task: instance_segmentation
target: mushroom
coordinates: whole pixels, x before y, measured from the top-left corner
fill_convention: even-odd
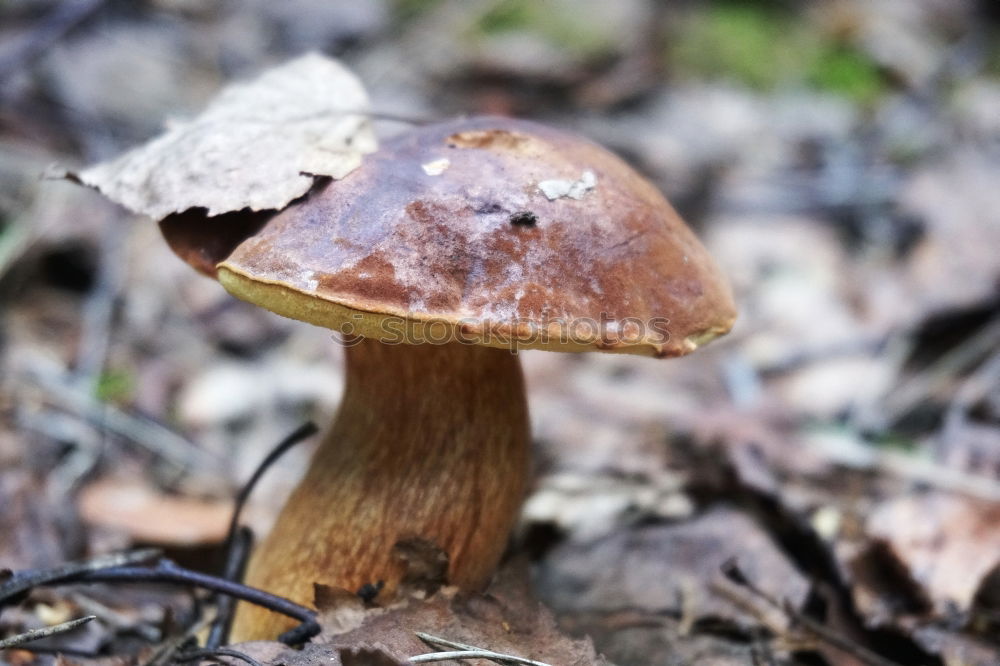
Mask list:
[[[729,330],[736,314],[729,288],[707,252],[655,187],[617,157],[588,140],[532,122],[494,117],[478,117],[425,126],[392,140],[341,181],[322,182],[309,196],[270,217],[233,218],[233,224],[207,225],[181,215],[160,224],[176,253],[217,278],[231,294],[282,315],[339,331],[345,335],[346,388],[340,409],[305,475],[249,563],[247,583],[310,604],[315,582],[351,590],[378,589],[382,600],[391,600],[405,572],[394,546],[414,538],[433,544],[447,556],[447,582],[467,591],[484,587],[498,564],[519,511],[529,478],[529,419],[517,349],[620,352],[665,357],[684,355]],[[234,632],[238,639],[268,637],[284,627],[280,618],[260,609],[242,608]]]

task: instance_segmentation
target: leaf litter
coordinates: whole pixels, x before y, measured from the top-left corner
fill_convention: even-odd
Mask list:
[[[732,277],[741,303],[741,322],[731,338],[698,358],[661,364],[618,358],[524,354],[539,454],[538,483],[512,551],[530,554],[537,593],[553,609],[560,631],[588,636],[616,664],[866,664],[864,653],[839,651],[802,627],[805,620],[905,665],[996,666],[1000,647],[995,499],[1000,480],[995,346],[981,342],[994,328],[1000,270],[993,249],[997,190],[990,183],[996,170],[996,76],[975,72],[975,39],[959,59],[937,41],[943,25],[974,36],[975,25],[995,20],[971,8],[975,3],[838,2],[839,21],[869,30],[890,25],[914,48],[940,58],[928,85],[898,82],[873,114],[828,96],[749,91],[715,81],[660,83],[663,73],[624,80],[574,63],[573,76],[539,88],[532,72],[499,68],[474,47],[463,57],[441,58],[425,28],[468,15],[465,3],[442,1],[404,39],[358,42],[347,51],[395,112],[426,116],[467,110],[555,115],[558,124],[574,127],[630,157],[698,227]],[[227,405],[254,404],[254,384],[220,380],[233,360],[278,377],[284,364],[328,369],[336,380],[327,337],[229,303],[187,270],[170,272],[174,258],[150,235],[133,240],[131,280],[121,289],[124,315],[112,331],[110,370],[137,368],[135,394],[106,405],[106,414],[121,415],[150,410],[159,419],[196,437],[205,450],[235,461],[240,469],[207,469],[197,463],[163,464],[162,454],[134,446],[128,432],[85,422],[62,402],[26,389],[22,368],[40,357],[71,371],[84,307],[79,291],[65,289],[79,254],[108,223],[106,208],[87,204],[83,189],[59,207],[52,183],[34,184],[40,151],[46,162],[91,156],[94,143],[114,154],[129,143],[101,124],[112,122],[101,106],[73,122],[55,123],[43,96],[71,108],[75,98],[26,67],[0,125],[0,248],[3,248],[4,376],[0,376],[0,567],[38,567],[141,542],[151,536],[114,519],[115,502],[104,502],[100,527],[82,525],[78,491],[112,476],[124,459],[156,500],[183,498],[214,503],[245,478],[245,462],[322,400],[318,393],[275,385],[266,409],[230,409]],[[145,21],[143,10],[115,24],[115,34],[135,33],[121,53],[142,49],[145,36],[182,27],[183,39],[161,39],[145,80],[169,73],[174,62],[215,82],[303,52],[260,26],[268,19],[240,11],[171,0],[154,3],[160,13],[178,21]],[[197,118],[190,137],[169,139],[162,154],[121,163],[138,210],[154,217],[192,210],[195,225],[207,216],[264,206],[267,211],[306,191],[322,172],[294,159],[267,176],[269,154],[235,166],[251,178],[210,200],[187,186],[185,166],[172,163],[156,183],[158,161],[174,162],[176,147],[204,148]],[[298,653],[274,642],[242,646],[267,664],[288,659],[386,665],[441,647],[424,644],[383,618],[405,609],[371,609],[351,592],[322,601],[325,608],[355,608],[355,619],[324,613],[326,636]],[[437,617],[452,617],[436,635],[491,650],[530,656],[534,633],[490,634],[510,615],[533,616],[515,603],[479,633],[463,614],[479,604],[454,597],[432,573],[441,566],[419,546],[403,549],[425,572],[416,589]],[[97,588],[85,590],[113,612],[140,618],[163,635],[180,635],[198,621],[185,595]],[[42,589],[0,617],[4,635],[92,612],[77,595]],[[76,55],[101,46],[102,31],[83,27],[42,72],[63,69],[62,79],[100,92],[116,59],[72,70]],[[89,625],[86,640],[59,644],[141,656],[146,644],[115,627],[109,613]],[[591,106],[584,114],[548,101],[585,99],[594,83],[612,84],[625,105]],[[166,540],[177,554],[210,570],[221,546],[170,544],[183,526],[165,526]],[[725,552],[762,592],[789,602],[780,610],[720,574]],[[642,51],[646,38],[614,44],[625,64],[662,61],[662,53]],[[275,469],[274,493],[264,491],[250,514],[273,515],[271,504],[295,474]],[[199,160],[194,177],[229,186],[212,155]],[[15,33],[31,23],[32,11],[0,9]],[[297,3],[289,35],[312,20],[308,3]],[[168,101],[176,82],[137,81]],[[30,164],[22,158],[25,137],[41,137]],[[350,166],[347,152],[327,164],[330,176]],[[275,176],[258,191],[277,195],[257,204],[253,183]],[[310,101],[320,111],[343,111],[333,100]],[[181,94],[161,112],[194,106]],[[504,71],[504,84],[472,73]],[[643,0],[626,0],[614,7],[646,9]],[[447,51],[462,56],[463,40],[449,41]],[[428,627],[412,601],[407,616]]]
[[[346,591],[322,590],[316,599],[320,624],[327,628],[318,642],[307,645],[302,651],[278,648],[274,643],[260,642],[242,644],[237,647],[248,653],[292,666],[314,663],[319,659],[333,664],[400,665],[407,663],[407,658],[446,650],[440,647],[431,647],[418,634],[425,634],[487,651],[560,666],[602,666],[608,663],[597,655],[590,640],[568,638],[559,628],[553,615],[538,602],[530,590],[528,570],[524,562],[515,562],[502,570],[488,589],[480,594],[464,595],[451,588],[443,588],[425,599],[414,597],[388,608],[368,607],[356,595]]]

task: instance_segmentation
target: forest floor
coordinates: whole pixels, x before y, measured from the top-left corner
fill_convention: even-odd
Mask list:
[[[342,391],[341,357],[327,331],[283,319],[236,300],[173,256],[150,219],[130,215],[89,189],[38,177],[54,162],[72,168],[107,159],[158,134],[169,120],[196,114],[222,86],[314,49],[340,57],[369,88],[380,138],[409,128],[400,118],[437,119],[464,113],[511,113],[577,131],[615,150],[662,188],[730,276],[741,312],[733,333],[689,357],[665,361],[618,355],[523,352],[535,448],[535,478],[503,573],[485,597],[462,601],[437,593],[434,620],[414,608],[376,615],[343,598],[321,602],[322,635],[303,653],[265,642],[240,648],[265,663],[396,664],[403,657],[433,651],[402,630],[420,626],[441,637],[556,664],[699,664],[999,666],[1000,642],[1000,18],[991,0],[839,0],[835,2],[476,1],[253,2],[23,0],[0,4],[0,571],[42,570],[104,554],[154,546],[185,568],[218,572],[234,496],[273,446],[305,421],[328,422]],[[0,661],[83,663],[166,663],[205,617],[205,604],[186,591],[139,585],[39,586],[0,614],[0,638],[93,613],[98,621],[41,643],[50,651],[7,650]],[[312,440],[294,449],[269,470],[245,507],[245,521],[263,533],[308,460]],[[338,652],[344,646],[383,646],[393,657]]]

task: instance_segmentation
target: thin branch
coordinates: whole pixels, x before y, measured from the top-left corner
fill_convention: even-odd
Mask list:
[[[938,489],[991,502],[1000,502],[1000,484],[996,480],[982,474],[970,473],[949,467],[933,460],[916,457],[912,454],[877,449],[852,439],[844,438],[830,442],[818,437],[812,444],[816,450],[835,464],[852,469],[875,470],[905,481],[922,483]]]
[[[253,534],[249,529],[239,527],[241,513],[246,501],[265,472],[292,447],[318,432],[317,426],[311,422],[307,422],[288,435],[263,459],[249,479],[240,490],[236,498],[225,541],[226,562],[222,575],[223,580],[242,581],[243,570],[253,541]],[[234,597],[224,596],[217,600],[217,614],[205,644],[206,649],[215,649],[227,640],[233,617]]]
[[[252,531],[246,527],[241,527],[227,539],[226,562],[222,575],[223,579],[241,582],[246,561],[252,545],[253,539]],[[204,647],[209,650],[218,648],[227,641],[234,615],[235,598],[227,595],[221,595],[216,600],[217,613],[205,643]]]
[[[86,560],[69,563],[45,570],[29,570],[15,574],[7,580],[0,584],[0,606],[17,596],[35,587],[62,581],[94,571],[146,562],[159,558],[162,554],[160,550],[150,548],[99,556]]]
[[[146,550],[108,556],[40,571],[31,570],[15,575],[0,586],[0,604],[13,598],[37,586],[79,583],[140,583],[144,582],[176,584],[202,588],[243,600],[298,620],[301,624],[277,638],[287,644],[300,644],[319,633],[320,627],[316,620],[314,611],[284,598],[232,581],[202,573],[185,569],[166,559],[159,559],[154,566],[130,566],[137,562],[147,561],[158,554],[158,550]]]
[[[226,550],[230,548],[238,527],[240,517],[243,506],[259,480],[272,464],[292,447],[318,432],[317,426],[311,422],[307,422],[290,434],[271,451],[257,467],[251,477],[241,489],[236,497],[234,510],[230,521],[226,543]]]
[[[57,635],[71,631],[95,619],[96,616],[90,615],[48,627],[28,631],[15,636],[0,640],[0,650],[17,647],[23,644]]]
[[[916,407],[923,401],[936,395],[953,382],[954,378],[995,351],[1000,344],[1000,317],[995,317],[992,321],[985,325],[962,344],[944,354],[929,366],[902,384],[895,386],[879,408],[877,425],[888,426]]]
[[[812,618],[800,613],[785,602],[779,600],[760,588],[748,578],[739,566],[735,559],[730,559],[721,566],[722,573],[731,582],[746,589],[770,605],[782,611],[794,623],[800,626],[820,640],[851,655],[869,666],[901,666],[896,662],[889,660],[848,638],[832,630]]]
[[[182,469],[186,469],[195,464],[214,470],[221,468],[222,460],[206,452],[190,441],[160,422],[145,416],[124,410],[110,403],[102,403],[88,392],[82,391],[73,384],[70,376],[64,373],[50,372],[48,367],[32,364],[17,378],[27,381],[41,389],[50,404],[81,419],[96,428],[111,432]]]
[[[410,657],[406,660],[411,663],[425,663],[450,660],[469,659],[485,659],[505,663],[537,664],[540,663],[515,657],[507,656],[485,650],[461,650],[455,651],[429,653]]]
[[[514,663],[529,666],[550,666],[549,664],[517,656],[504,654],[474,646],[438,637],[422,632],[414,632],[417,637],[432,647],[446,647],[453,648],[457,651],[431,653],[407,658],[410,662],[414,663],[438,661],[450,659],[470,659],[474,658],[485,659],[502,663]]]
[[[251,666],[263,666],[260,662],[247,654],[231,648],[217,648],[207,649],[201,649],[186,651],[173,657],[174,662],[182,662],[193,661],[199,659],[206,659],[218,657],[229,657],[243,661]]]
[[[160,560],[155,567],[119,567],[90,572],[62,582],[95,582],[135,583],[140,582],[169,583],[199,587],[255,604],[297,620],[302,624],[278,636],[278,640],[287,644],[300,644],[319,633],[320,627],[316,620],[314,611],[289,600],[243,584],[183,568],[168,560]]]

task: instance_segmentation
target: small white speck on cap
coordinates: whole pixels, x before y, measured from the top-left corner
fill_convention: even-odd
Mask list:
[[[538,182],[538,189],[550,200],[566,197],[578,200],[582,199],[585,194],[596,187],[597,182],[596,175],[590,170],[583,171],[579,180],[574,181],[563,179],[554,179]]]

